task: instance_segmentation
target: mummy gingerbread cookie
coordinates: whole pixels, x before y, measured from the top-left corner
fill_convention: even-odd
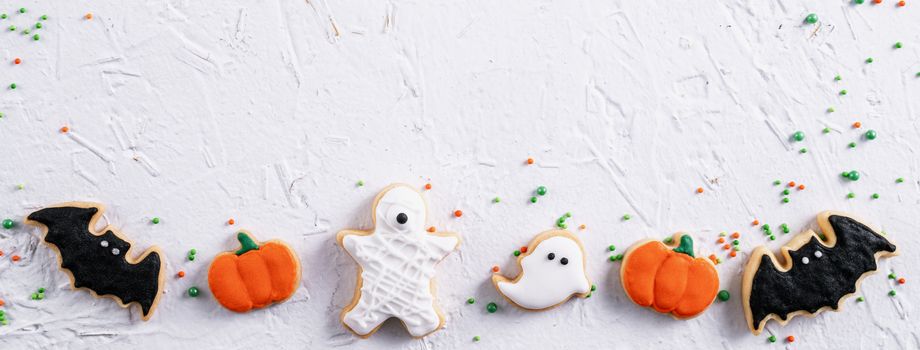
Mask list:
[[[838,310],[845,299],[856,292],[863,277],[876,271],[878,259],[897,255],[897,248],[888,239],[849,215],[837,212],[823,212],[818,215],[817,221],[824,238],[810,230],[796,236],[785,246],[781,248],[782,264],[764,245],[754,250],[744,270],[742,282],[742,299],[745,316],[749,329],[755,334],[761,333],[768,320],[775,319],[783,326],[796,315],[813,316],[825,310]]]
[[[525,309],[537,311],[550,309],[563,303],[573,296],[584,298],[591,292],[591,284],[585,272],[585,254],[580,240],[566,230],[552,230],[540,234],[531,241],[526,252],[521,254],[517,260],[521,270],[520,274],[512,280],[499,274],[492,275],[492,281],[496,289],[511,303]]]
[[[644,240],[636,243],[628,249],[624,256],[620,272],[622,286],[631,300],[638,305],[652,308],[659,313],[668,313],[676,319],[687,319],[697,316],[707,309],[714,300],[718,292],[719,284],[719,277],[712,262],[708,259],[694,257],[692,236],[684,234],[676,234],[672,241],[680,244],[668,246],[657,240]]]
[[[372,206],[373,229],[368,231],[344,230],[337,233],[337,241],[359,265],[356,289],[352,302],[344,308],[341,317],[343,324],[356,335],[366,338],[370,336],[388,319],[394,317],[399,319],[413,337],[419,338],[434,332],[444,324],[444,318],[436,303],[434,277],[436,265],[460,244],[460,239],[453,233],[427,233],[424,228],[427,215],[427,206],[420,193],[407,185],[395,184],[389,186],[377,195]]]
[[[45,232],[44,240],[57,251],[61,268],[68,272],[74,289],[85,289],[91,292],[94,296],[109,297],[116,300],[120,306],[127,307],[134,302],[140,306],[143,320],[148,320],[157,306],[163,290],[165,271],[164,255],[156,246],[149,248],[138,257],[134,258],[131,249],[132,244],[116,230],[107,226],[99,233],[95,232],[96,223],[105,209],[101,204],[78,202],[69,202],[42,209],[30,214],[25,223],[43,227]]]

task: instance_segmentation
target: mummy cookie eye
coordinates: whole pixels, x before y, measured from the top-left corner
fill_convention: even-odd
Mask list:
[[[568,259],[564,257],[560,259],[560,263],[563,265],[567,265],[568,263]]]
[[[814,255],[817,258],[821,258],[823,255],[824,254],[820,251],[816,251],[815,250]]]
[[[555,256],[555,254],[553,253],[549,253],[547,257],[549,261],[550,260],[554,260]]]
[[[407,221],[408,223],[408,215],[407,215],[404,213],[399,213],[396,217],[396,219],[397,223],[401,225],[406,223]]]
[[[802,261],[802,263],[807,265],[810,261],[808,257],[803,257],[801,261]]]

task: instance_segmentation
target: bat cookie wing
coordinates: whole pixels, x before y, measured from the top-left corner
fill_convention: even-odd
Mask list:
[[[848,214],[828,211],[819,214],[817,219],[824,238],[810,230],[799,234],[780,250],[784,263],[780,264],[775,255],[762,245],[754,250],[744,270],[742,289],[743,306],[748,327],[755,334],[759,334],[771,318],[783,325],[799,314],[813,316],[825,310],[838,310],[843,300],[857,291],[862,278],[876,271],[879,258],[897,255],[897,247],[887,238]]]
[[[45,208],[32,213],[27,217],[26,223],[44,228],[44,239],[58,254],[61,268],[69,273],[74,289],[85,288],[96,296],[104,296],[114,298],[123,308],[135,302],[141,307],[143,321],[150,318],[160,298],[165,280],[165,262],[163,254],[158,247],[152,247],[143,252],[139,258],[131,258],[131,243],[116,230],[106,226],[101,233],[94,232],[95,225],[105,209],[101,204],[78,202],[68,202]]]

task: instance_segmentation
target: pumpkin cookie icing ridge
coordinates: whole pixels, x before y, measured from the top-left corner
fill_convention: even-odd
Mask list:
[[[661,313],[670,313],[674,318],[685,319],[697,316],[707,309],[715,298],[719,288],[719,278],[713,263],[708,259],[694,257],[693,240],[688,234],[677,234],[672,241],[680,243],[676,246],[668,246],[657,240],[645,240],[635,243],[625,254],[620,273],[623,288],[632,301],[643,307],[650,307]]]
[[[288,299],[295,291],[299,283],[301,273],[299,259],[287,244],[277,240],[268,241],[260,244],[253,239],[248,231],[240,231],[236,236],[242,246],[237,250],[224,252],[216,256],[209,267],[208,278],[209,287],[216,300],[227,309],[237,312],[246,312],[256,308],[262,308]]]

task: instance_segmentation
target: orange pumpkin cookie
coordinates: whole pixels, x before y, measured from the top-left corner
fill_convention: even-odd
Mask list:
[[[217,255],[210,265],[208,275],[209,287],[216,300],[227,309],[237,312],[246,312],[254,308],[260,308],[286,300],[292,295],[298,286],[301,274],[300,263],[296,254],[284,242],[273,240],[260,244],[251,238],[249,232],[241,231],[236,235],[241,245],[239,250],[224,252]]]
[[[667,313],[678,319],[687,319],[700,315],[715,300],[719,286],[719,277],[712,262],[708,259],[694,257],[692,237],[685,234],[675,234],[673,241],[680,244],[668,246],[657,240],[643,240],[630,247],[625,254],[620,272],[622,285],[630,299],[637,304],[644,307],[651,307],[658,312]]]

